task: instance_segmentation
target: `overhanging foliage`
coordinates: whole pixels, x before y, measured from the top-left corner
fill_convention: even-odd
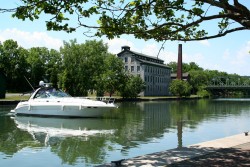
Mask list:
[[[50,18],[45,22],[48,30],[72,32],[80,28],[85,28],[82,34],[89,35],[106,36],[110,38],[118,37],[123,34],[133,34],[136,38],[143,39],[155,39],[156,41],[175,40],[183,41],[202,40],[221,37],[234,32],[250,29],[250,12],[247,5],[248,1],[242,2],[241,3],[237,0],[162,0],[108,0],[104,1],[100,0],[52,0],[48,1],[34,0],[21,0],[22,4],[15,9],[0,9],[0,12],[14,12],[13,16],[23,20],[28,19],[32,20],[37,19],[45,14]],[[213,30],[208,30],[208,25],[212,27]],[[213,23],[217,21],[217,26]]]

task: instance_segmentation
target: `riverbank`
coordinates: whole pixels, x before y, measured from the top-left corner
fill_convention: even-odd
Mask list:
[[[174,96],[155,97],[141,97],[129,99],[125,99],[120,97],[111,97],[115,99],[115,102],[119,102],[130,101],[134,102],[145,101],[159,101],[176,100],[189,100],[200,99],[202,98],[194,95],[193,96],[187,97],[182,97],[182,98]],[[6,98],[4,99],[0,99],[0,105],[15,105],[19,103],[19,102],[24,100],[28,100],[29,96],[30,95],[24,95],[24,96],[21,94],[6,94]]]
[[[169,167],[198,166],[214,166],[218,167],[227,166],[250,166],[250,135],[245,136],[245,133],[236,135],[201,143],[182,148],[178,148],[164,151],[150,154],[137,157],[120,161],[115,160],[111,163],[102,165],[99,167],[107,167],[114,166],[119,165],[118,163],[123,166],[149,166],[147,167],[155,166],[160,167],[160,166],[164,167],[169,166]]]
[[[28,99],[30,95],[25,95],[18,93],[8,93],[7,92],[6,97],[5,99],[0,99],[0,105],[15,105],[19,103],[21,101],[28,100]]]
[[[201,99],[201,97],[194,95],[189,97],[185,97],[179,98],[181,97],[172,96],[156,97],[140,97],[134,98],[124,99],[120,97],[115,97],[115,101],[119,101],[117,102],[124,101],[160,101],[175,100],[188,100]]]

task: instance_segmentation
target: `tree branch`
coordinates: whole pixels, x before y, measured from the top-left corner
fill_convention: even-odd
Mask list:
[[[236,32],[237,31],[248,30],[247,28],[243,27],[237,27],[239,28],[235,28],[230,30],[226,30],[225,32],[217,34],[218,35],[213,35],[205,37],[193,39],[180,39],[180,41],[193,41],[202,40],[206,40],[215,38],[222,37],[230,33]]]
[[[4,13],[8,12],[12,13],[16,11],[16,8],[10,9],[1,9],[0,7],[0,13]]]

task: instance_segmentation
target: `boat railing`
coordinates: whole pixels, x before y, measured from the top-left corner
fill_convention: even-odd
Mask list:
[[[114,103],[115,102],[115,98],[111,97],[84,97],[85,99],[89,99],[93,100],[102,101],[108,104],[109,103]]]
[[[110,97],[97,97],[96,99],[100,101],[102,101],[106,103],[114,103],[115,99],[116,98]]]

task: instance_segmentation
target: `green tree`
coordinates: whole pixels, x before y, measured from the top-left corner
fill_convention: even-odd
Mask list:
[[[59,83],[59,76],[61,72],[62,68],[62,56],[59,51],[52,49],[49,52],[49,56],[46,62],[45,73],[46,76],[50,83],[51,82],[55,88],[56,87],[57,87]]]
[[[192,85],[192,92],[193,94],[197,94],[197,92],[203,90],[209,82],[207,73],[203,72],[205,71],[199,70],[191,70],[190,72],[189,70],[190,78],[188,82]]]
[[[33,48],[29,49],[29,54],[27,58],[27,60],[29,64],[29,70],[28,68],[30,75],[30,81],[34,86],[38,86],[39,81],[44,80],[45,82],[49,82],[46,76],[46,69],[47,57],[49,57],[49,51],[47,48],[43,47],[31,47]]]
[[[170,92],[174,95],[175,95],[179,97],[185,96],[189,96],[191,95],[191,91],[192,87],[188,82],[182,80],[176,79],[177,80],[173,80],[170,84],[170,88],[169,86]]]
[[[203,70],[203,68],[199,67],[200,66],[195,63],[196,62],[191,62],[189,63],[182,63],[182,69],[184,73],[187,72],[191,71],[192,70]],[[177,72],[177,62],[171,62],[166,65],[171,68],[172,68],[172,72],[175,73]]]
[[[30,51],[30,55],[28,58],[28,60],[32,68],[31,71],[32,72],[31,75],[34,80],[35,80],[35,84],[39,84],[37,83],[41,80],[46,80],[46,82],[50,82],[54,85],[53,86],[57,87],[58,83],[58,75],[62,66],[62,57],[59,51],[58,51],[54,49],[49,50],[48,48],[44,47],[34,47],[29,50]]]
[[[177,71],[177,62],[171,62],[166,65],[172,69],[171,71],[172,73],[176,73]]]
[[[100,80],[98,79],[105,70],[104,59],[109,55],[108,51],[108,47],[101,41],[91,40],[93,41],[87,41],[82,44],[77,44],[77,40],[72,40],[69,42],[64,42],[64,46],[62,47],[60,51],[63,56],[63,66],[64,70],[60,78],[61,87],[65,88],[71,94],[75,96],[86,96],[89,90],[94,90],[98,84]]]
[[[203,71],[203,68],[199,67],[199,65],[194,62],[190,62],[189,65],[189,70],[188,71],[194,70],[199,71]]]
[[[114,55],[110,55],[106,57],[104,61],[105,69],[102,75],[100,75],[102,76],[97,78],[97,85],[95,89],[97,90],[97,94],[99,95],[103,95],[104,91],[109,92],[109,94],[111,97],[114,92],[119,90],[119,85],[122,84],[124,76],[125,76],[124,65],[124,64],[121,59],[120,59]]]
[[[52,0],[48,1],[32,0],[21,0],[22,4],[15,9],[0,9],[1,12],[15,11],[13,16],[23,20],[28,19],[32,20],[39,19],[40,15],[47,15],[46,25],[48,30],[63,30],[69,32],[75,31],[79,27],[90,29],[95,29],[94,34],[100,36],[105,35],[109,38],[118,37],[123,34],[133,34],[136,38],[143,39],[155,39],[156,41],[175,40],[183,41],[202,40],[221,37],[234,32],[250,29],[250,12],[247,5],[249,1],[241,2],[237,0],[196,0],[192,1],[176,0],[151,0],[147,1],[137,0],[129,1],[119,0],[97,1],[83,0],[72,0],[62,1]],[[217,22],[217,26],[209,32],[206,26],[212,22]],[[89,20],[97,19],[97,23]],[[89,31],[84,31],[87,36]],[[74,19],[78,24],[71,21]]]
[[[28,64],[26,60],[28,54],[27,50],[19,46],[18,45],[16,41],[12,40],[7,40],[2,43],[4,44],[0,44],[0,68],[3,69],[3,70],[7,77],[7,90],[10,91],[26,91],[30,88],[29,87],[24,77],[28,75],[28,69],[27,71]]]
[[[121,83],[120,92],[122,97],[125,98],[135,98],[139,96],[137,95],[145,89],[145,84],[142,79],[138,76],[129,75],[125,75],[127,76],[123,78],[125,80],[122,85]]]

